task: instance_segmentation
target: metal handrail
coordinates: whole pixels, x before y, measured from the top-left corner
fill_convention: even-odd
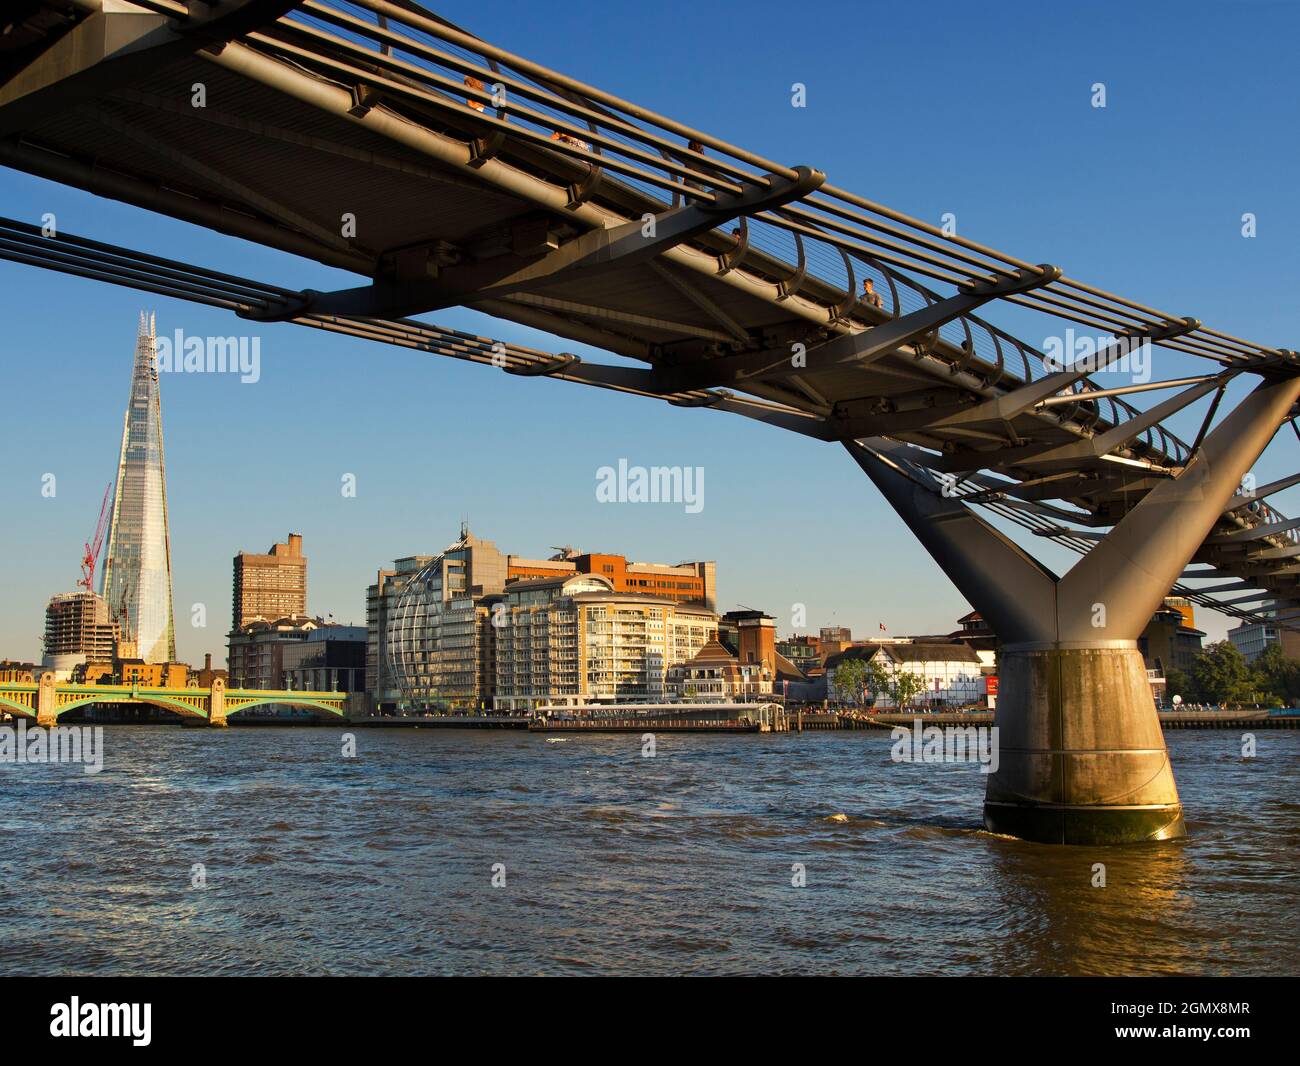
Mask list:
[[[507,101],[498,112],[522,118],[539,127],[548,126],[558,133],[577,129],[554,115],[570,115],[584,120],[583,135],[592,141],[589,149],[554,141],[547,146],[572,157],[592,156],[592,166],[604,165],[630,182],[647,182],[671,195],[664,207],[688,198],[713,200],[719,192],[733,192],[743,187],[725,176],[765,182],[731,160],[747,162],[757,158],[731,150],[732,159],[707,157],[635,125],[630,119],[648,120],[649,112],[623,104],[624,118],[610,112],[608,99],[597,112],[572,81],[549,71],[540,77],[527,68],[541,69],[523,60],[523,70],[509,55],[410,10],[403,11],[382,0],[360,0],[356,6],[388,19],[387,26],[371,25],[323,0],[309,0],[275,25],[322,40],[327,36],[292,15],[300,14],[369,33],[374,41],[405,39],[413,54],[452,73],[472,70],[489,73],[465,59],[422,45],[420,36],[440,37],[476,54],[491,66],[491,74],[528,99],[544,104],[549,112]],[[903,261],[914,271],[936,274],[917,265],[952,264],[929,253],[937,248],[951,259],[951,248],[926,237],[919,252],[891,239],[882,240],[857,232],[860,241],[849,241],[836,234],[856,232],[832,218],[815,215],[806,208],[821,196],[755,216],[755,222],[786,230],[801,241],[806,237],[843,257],[850,275],[854,259],[868,261],[889,283],[895,314],[900,313],[899,289],[911,290],[928,303],[940,297],[896,268]],[[971,314],[956,323],[970,340],[969,351],[954,343],[946,357],[970,364],[972,355],[989,363],[987,382],[1001,381],[1006,374],[1001,341],[1007,341],[1021,357],[1023,381],[1034,380],[1033,362],[1039,363],[1039,377],[1046,359],[1041,352]],[[442,90],[444,107],[469,111],[468,100],[486,95],[447,77],[434,76],[434,84]],[[415,64],[381,54],[377,45],[369,49],[369,60],[391,73],[397,69],[420,70]],[[1169,458],[1178,465],[1191,449],[1163,429],[1159,435],[1170,442]],[[1153,325],[1149,318],[1133,321],[1112,317],[1099,324],[1134,329]],[[366,52],[365,44],[334,37],[333,44],[348,53]],[[957,261],[991,270],[995,266],[962,252]],[[968,270],[964,274],[941,273],[941,279],[959,285],[972,279]],[[610,158],[617,152],[639,164],[652,165],[662,173],[653,174],[638,166]],[[1142,436],[1148,451],[1159,453],[1156,432],[1146,431]],[[252,38],[273,49],[284,44],[260,33]],[[543,137],[515,124],[513,134],[539,140]],[[1223,360],[1225,354],[1192,348],[1189,353]],[[1110,401],[1111,412],[1135,412],[1131,406]],[[784,277],[796,276],[802,265],[790,264]],[[621,144],[616,135],[653,150]],[[727,268],[735,269],[735,258],[727,260]],[[878,248],[865,247],[864,241],[874,241]],[[912,261],[896,254],[906,250]],[[773,174],[786,169],[772,165]],[[971,242],[957,241],[963,247],[971,247]],[[819,276],[809,269],[803,276]]]
[[[491,58],[514,73],[518,89],[528,95],[551,92],[548,103],[559,114],[591,121],[596,103],[606,111],[595,119],[597,125],[660,151],[670,147],[675,157],[708,167],[713,187],[726,187],[725,175],[746,183],[766,179],[745,168],[753,166],[782,177],[792,176],[792,170],[487,43],[412,4],[401,6],[385,0],[359,0],[352,6],[389,19],[389,33],[397,23],[407,41],[436,40],[484,60]],[[790,213],[817,218],[822,226],[836,225],[835,218],[858,228],[856,236],[871,243],[879,240],[872,233],[901,238],[913,254],[937,252],[962,281],[972,276],[969,268],[1004,277],[1030,264],[828,184]],[[1064,276],[1039,292],[1008,297],[1008,301],[1107,330],[1121,324],[1126,330],[1139,331],[1180,318]],[[1186,336],[1159,342],[1162,346],[1225,362],[1281,352],[1216,330],[1199,328]],[[297,8],[303,15],[334,22],[351,19],[354,31],[373,37],[378,27],[358,28],[359,21],[335,4],[309,0]],[[715,157],[683,150],[664,135],[688,138],[721,154]],[[443,61],[465,71],[471,61],[442,52]],[[560,89],[576,95],[584,104],[559,99]],[[666,164],[665,169],[682,173],[686,165]],[[571,146],[561,147],[566,154],[583,155]],[[926,273],[917,262],[910,269]],[[809,208],[823,213],[814,217]],[[622,117],[608,118],[610,111]]]

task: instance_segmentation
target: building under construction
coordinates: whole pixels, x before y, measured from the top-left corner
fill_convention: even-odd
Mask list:
[[[121,634],[120,625],[112,620],[108,603],[100,596],[88,590],[54,595],[46,607],[44,640],[45,652],[43,668],[55,672],[56,676],[70,672],[75,666],[87,662],[112,662],[119,649]]]

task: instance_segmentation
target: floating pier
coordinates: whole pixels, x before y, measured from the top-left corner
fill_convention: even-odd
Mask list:
[[[744,719],[727,719],[669,718],[641,716],[637,715],[624,718],[604,717],[557,719],[538,719],[529,723],[528,731],[538,733],[555,733],[578,732],[583,733],[620,732],[748,733],[768,732],[759,723]]]
[[[788,717],[782,707],[775,703],[682,703],[666,704],[590,705],[574,707],[540,707],[528,726],[529,732],[688,732],[749,733],[784,732],[788,730]]]
[[[532,719],[522,716],[453,714],[449,715],[375,716],[354,721],[350,724],[369,727],[388,728],[482,729],[527,729]]]
[[[1238,729],[1247,731],[1255,729],[1300,729],[1300,712],[1259,711],[1255,712],[1211,711],[1197,712],[1177,711],[1173,712],[1161,712],[1158,716],[1163,729]]]

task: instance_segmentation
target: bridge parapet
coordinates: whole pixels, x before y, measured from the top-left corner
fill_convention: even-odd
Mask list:
[[[135,685],[96,685],[58,684],[48,672],[36,684],[0,683],[0,710],[19,717],[34,718],[39,726],[54,726],[61,715],[77,708],[94,704],[134,704],[159,707],[187,717],[204,719],[217,728],[226,725],[228,715],[257,706],[282,705],[301,707],[342,718],[346,717],[348,693],[331,691],[277,690],[227,690],[219,677],[211,689],[154,687]]]
[[[36,717],[37,710],[38,684],[5,683],[0,685],[0,711],[23,717]]]
[[[226,715],[258,706],[276,705],[291,706],[318,711],[345,718],[349,693],[334,691],[292,690],[254,690],[230,689],[223,692],[224,711]]]

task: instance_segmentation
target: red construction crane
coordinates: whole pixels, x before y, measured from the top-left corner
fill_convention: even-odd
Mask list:
[[[91,541],[84,545],[84,553],[81,565],[83,577],[76,584],[93,593],[94,575],[97,561],[103,542],[108,522],[111,490],[113,486],[111,482],[106,488],[96,529]]]

